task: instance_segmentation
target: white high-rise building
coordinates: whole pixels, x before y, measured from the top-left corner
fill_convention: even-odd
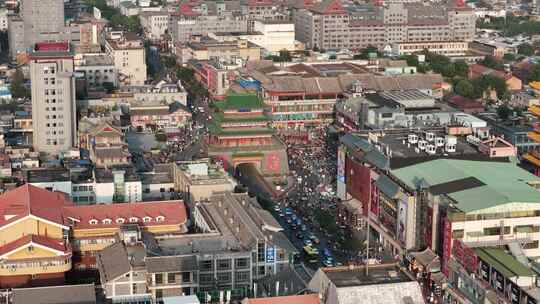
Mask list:
[[[69,44],[65,42],[56,42],[54,43],[38,43],[30,54],[30,71],[32,103],[32,120],[34,129],[33,136],[33,146],[36,151],[56,154],[71,149],[76,142],[76,116],[75,93],[75,79],[73,74],[74,66],[73,54]]]

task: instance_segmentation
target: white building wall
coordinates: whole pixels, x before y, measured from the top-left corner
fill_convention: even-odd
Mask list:
[[[174,189],[174,183],[155,183],[151,184],[144,184],[143,186],[142,199],[145,201],[149,200],[166,199],[170,199],[171,195],[170,189]]]
[[[114,190],[114,184],[111,180],[111,182],[103,183],[95,183],[96,203],[99,204],[111,204],[113,200]]]
[[[138,202],[142,201],[142,185],[141,181],[133,181],[129,182],[125,182],[125,196],[126,202]]]
[[[532,241],[540,241],[540,232],[514,232],[514,228],[517,226],[524,226],[529,225],[536,226],[540,226],[540,216],[535,217],[525,217],[500,219],[452,222],[452,231],[464,229],[462,242],[466,243],[471,242],[486,242],[490,241],[495,242],[501,239],[501,235],[483,235],[484,228],[491,228],[509,226],[510,228],[510,233],[503,236],[503,240],[515,240],[528,238]],[[524,249],[525,254],[529,257],[536,256],[540,256],[540,248],[534,249]]]
[[[272,53],[276,53],[284,49],[291,51],[295,50],[295,23],[265,23],[261,21],[255,21],[254,26],[254,30],[263,34],[262,36],[246,37],[251,42],[257,44]]]
[[[50,182],[32,183],[28,183],[30,184],[37,187],[54,191],[58,191],[63,192],[67,194],[71,197],[72,193],[72,182],[70,181],[59,181],[55,182]]]

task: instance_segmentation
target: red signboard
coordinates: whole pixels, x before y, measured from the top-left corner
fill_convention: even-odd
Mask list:
[[[367,216],[368,212],[368,206],[370,198],[371,186],[370,169],[364,166],[360,163],[353,160],[347,157],[345,162],[346,186],[347,192],[351,193],[351,196],[361,202],[363,207],[363,214]]]
[[[456,261],[462,265],[467,271],[472,272],[477,272],[478,260],[476,255],[473,249],[467,246],[460,240],[455,239],[453,242],[452,254]]]
[[[447,276],[449,275],[448,262],[450,258],[452,246],[452,230],[451,223],[446,216],[445,218],[444,216],[443,223],[443,243],[442,247],[443,251],[442,262],[442,272]]]

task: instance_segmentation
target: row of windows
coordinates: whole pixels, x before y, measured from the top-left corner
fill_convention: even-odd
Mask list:
[[[217,269],[218,270],[230,270],[232,261],[231,259],[220,259],[216,261]],[[241,269],[248,268],[249,266],[249,258],[238,258],[234,260],[235,262],[235,268],[237,269]],[[200,271],[212,271],[213,269],[214,261],[212,260],[204,260],[199,263]]]
[[[83,185],[80,186],[76,185],[72,187],[72,189],[74,192],[77,191],[93,191],[93,186],[89,186]]]
[[[103,224],[112,224],[113,220],[108,218],[101,220],[102,225]],[[165,217],[161,215],[157,216],[154,220],[157,222],[163,222],[165,219]],[[126,222],[126,219],[120,217],[114,221],[118,224],[122,224]],[[130,217],[129,219],[129,223],[135,223],[139,222],[139,218],[135,217]],[[152,217],[146,216],[142,218],[143,223],[144,222],[150,222],[152,221]],[[91,219],[90,221],[89,219],[89,224],[94,225],[96,225],[100,222],[96,219]]]
[[[192,277],[191,272],[174,272],[170,273],[167,273],[167,284],[184,283],[191,283],[192,281]],[[159,273],[155,274],[155,280],[156,284],[163,284],[164,282],[164,276],[162,273]]]

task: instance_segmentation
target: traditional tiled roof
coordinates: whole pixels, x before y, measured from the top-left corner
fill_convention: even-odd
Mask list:
[[[21,218],[31,215],[47,220],[60,225],[66,225],[62,216],[62,208],[65,206],[72,206],[73,204],[66,196],[66,194],[59,192],[53,192],[28,184],[24,185],[0,195],[0,227],[4,226]]]
[[[104,205],[95,205],[77,206],[64,208],[65,216],[75,219],[73,226],[76,229],[92,229],[117,227],[123,224],[134,223],[144,226],[171,225],[180,225],[185,223],[187,219],[187,215],[185,206],[183,202],[179,201],[164,201],[131,203],[123,203]]]
[[[300,76],[274,76],[268,77],[269,81],[262,84],[265,89],[270,92],[280,92],[318,94],[323,94],[340,93],[345,91],[350,88],[351,84],[356,81],[360,81],[363,88],[370,90],[383,91],[393,90],[434,89],[436,85],[443,82],[442,76],[438,74],[387,75],[382,76],[369,74],[352,74],[350,75],[340,75],[336,77],[321,77],[303,78]]]

